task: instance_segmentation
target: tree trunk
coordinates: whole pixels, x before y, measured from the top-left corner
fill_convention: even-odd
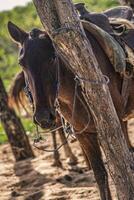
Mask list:
[[[134,0],[119,0],[119,2],[121,5],[125,5],[130,6],[133,10],[134,12]]]
[[[42,23],[46,31],[54,41],[58,50],[66,60],[69,62],[68,65],[74,73],[78,76],[84,78],[80,80],[84,96],[86,100],[94,119],[95,124],[98,131],[98,139],[101,144],[107,160],[108,166],[116,187],[118,196],[120,200],[130,200],[134,199],[134,178],[132,170],[130,166],[133,162],[133,158],[129,151],[125,140],[122,131],[121,126],[114,107],[109,91],[107,84],[102,84],[104,80],[96,59],[92,51],[91,45],[88,42],[83,29],[80,22],[71,0],[33,0]],[[83,81],[83,79],[88,80],[92,81]],[[95,82],[97,84],[92,84]]]
[[[7,135],[9,142],[11,146],[12,151],[17,162],[18,161],[23,160],[29,158],[34,157],[33,151],[32,150],[27,136],[20,120],[16,115],[14,110],[9,107],[8,104],[8,97],[6,92],[2,81],[0,77],[0,119],[3,126]]]

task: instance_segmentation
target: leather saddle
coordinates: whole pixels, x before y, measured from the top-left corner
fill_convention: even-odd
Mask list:
[[[92,23],[88,21],[84,20],[81,21],[83,26],[84,30],[92,34],[96,39],[104,51],[105,53],[108,57],[116,72],[121,73],[119,74],[124,74],[124,73],[126,69],[126,62],[124,58],[125,58],[125,53],[123,49],[117,41],[108,33],[99,27]]]
[[[82,3],[77,3],[79,4],[75,4],[75,7],[78,11],[80,15],[80,19],[83,20],[87,21],[95,25],[103,30],[113,37],[116,41],[124,50],[126,53],[125,45],[127,45],[133,52],[134,48],[134,25],[133,25],[131,20],[133,20],[134,19],[133,14],[133,12],[131,8],[126,6],[119,6],[105,11],[101,13],[92,13],[87,10],[86,9],[84,6],[86,4]],[[123,22],[130,23],[130,27],[126,27],[126,26],[121,24],[120,22],[118,25],[118,21],[121,19],[125,21]],[[111,23],[111,20],[114,19],[116,23],[116,19],[117,20],[117,24],[115,23],[116,24]],[[115,31],[119,32],[120,33],[116,35]],[[123,28],[127,28],[125,29],[127,30],[123,29]],[[104,50],[103,46],[102,44],[102,47]],[[101,38],[99,39],[100,41],[101,39]],[[108,34],[107,37],[108,39]],[[98,39],[97,37],[95,38]],[[107,46],[109,45],[108,43]]]
[[[123,79],[121,92],[122,98],[122,100],[124,107],[123,111],[122,111],[124,118],[123,120],[126,121],[131,118],[134,117],[134,113],[131,109],[129,112],[129,106],[126,111],[126,107],[128,102],[128,98],[132,99],[132,95],[134,94],[129,92],[131,82],[131,78],[133,74],[134,68],[134,23],[134,18],[133,13],[131,8],[125,6],[125,7],[122,6],[107,10],[102,13],[91,13],[86,10],[83,3],[80,3],[75,5],[77,10],[79,11],[80,17],[82,21],[83,28],[94,36],[108,57],[114,68],[116,72],[120,73],[121,74]],[[111,23],[111,19],[114,19],[115,23]],[[121,21],[118,21],[120,17]],[[129,102],[130,104],[131,106],[131,102]],[[122,28],[127,28],[125,29]]]
[[[77,3],[79,4],[75,4],[75,7],[78,11],[80,15],[80,19],[83,20],[88,21],[96,25],[101,28],[105,31],[109,33],[112,33],[113,32],[112,28],[109,23],[108,17],[105,14],[101,13],[91,13],[87,10],[86,9],[84,6],[86,4],[82,3]]]
[[[112,32],[113,34],[113,29],[110,23],[110,19],[108,18],[120,18],[124,19],[129,20],[129,21],[133,19],[133,12],[131,8],[127,6],[119,6],[105,11],[101,13],[92,13],[87,10],[86,9],[84,6],[86,4],[82,3],[77,3],[79,4],[75,4],[75,7],[78,11],[80,15],[80,19],[88,21],[98,26],[104,30],[105,31],[111,34]]]

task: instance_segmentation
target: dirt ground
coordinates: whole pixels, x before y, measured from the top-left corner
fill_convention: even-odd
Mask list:
[[[0,200],[89,200],[99,200],[99,195],[95,180],[93,174],[92,170],[88,171],[83,157],[81,151],[77,142],[69,144],[72,146],[73,153],[78,156],[78,163],[77,167],[71,167],[67,164],[67,160],[65,157],[63,148],[60,150],[61,160],[63,164],[63,169],[52,166],[53,162],[53,157],[52,153],[43,152],[33,148],[36,155],[36,158],[18,162],[16,164],[15,162],[8,144],[2,145],[0,147]],[[129,122],[129,133],[133,146],[134,144],[134,120]],[[46,135],[45,147],[51,148],[51,135]],[[114,187],[111,178],[110,180],[110,187],[114,200],[117,200]]]

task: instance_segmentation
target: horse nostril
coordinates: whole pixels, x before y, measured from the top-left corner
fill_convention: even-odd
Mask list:
[[[48,128],[49,124],[49,122],[44,119],[41,120],[40,118],[40,120],[35,117],[34,119],[34,123],[37,124],[42,128]]]
[[[40,127],[45,128],[51,128],[51,125],[52,127],[56,118],[55,115],[54,115],[50,113],[49,112],[49,116],[47,112],[47,117],[46,115],[42,115],[39,113],[35,113],[35,115],[33,117],[33,121],[34,123],[39,125]]]
[[[47,123],[47,120],[44,118],[39,117],[35,115],[33,119],[35,120],[33,120],[35,124],[41,125],[42,124]]]
[[[56,116],[54,114],[50,113],[50,120],[52,121],[56,120]]]

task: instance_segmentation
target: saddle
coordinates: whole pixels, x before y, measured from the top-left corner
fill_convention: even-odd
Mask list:
[[[96,25],[101,28],[105,31],[109,33],[112,33],[113,31],[111,25],[110,26],[108,18],[105,14],[101,13],[90,13],[89,10],[88,12],[84,6],[86,4],[82,3],[77,3],[79,4],[75,4],[75,7],[78,11],[80,15],[80,19],[83,20],[88,21]]]
[[[82,3],[77,3],[79,4],[75,4],[75,7],[78,11],[80,15],[80,19],[89,21],[94,24],[98,26],[104,30],[109,33],[111,33],[113,32],[113,28],[111,26],[110,22],[110,18],[119,19],[119,18],[129,20],[129,21],[134,20],[133,12],[131,8],[127,6],[120,6],[110,9],[107,10],[101,13],[92,13],[87,10],[86,9],[84,6],[86,4]]]
[[[83,3],[80,3],[75,5],[76,9],[79,11],[80,17],[82,20],[82,24],[84,29],[91,33],[96,39],[108,57],[114,68],[116,72],[120,73],[123,81],[122,82],[121,94],[122,98],[122,102],[124,106],[124,108],[122,111],[123,121],[127,121],[130,118],[134,117],[134,112],[132,111],[127,108],[131,107],[131,102],[129,102],[130,106],[127,107],[128,99],[132,99],[133,98],[131,93],[130,92],[130,86],[134,69],[134,17],[131,8],[125,6],[125,7],[122,6],[118,7],[105,11],[102,13],[91,13],[86,10]]]
[[[115,71],[121,73],[119,74],[123,74],[125,72],[126,68],[126,62],[124,58],[125,58],[125,54],[122,48],[119,43],[117,43],[115,39],[108,33],[99,27],[92,23],[88,21],[84,20],[81,21],[84,29],[85,30],[92,34],[96,39],[104,51],[105,53],[108,57],[111,63],[114,67]]]
[[[120,72],[121,74],[121,66],[119,66],[119,63],[124,56],[125,59],[120,63],[124,65],[122,65],[122,72],[124,72],[124,68],[126,64],[126,57],[128,57],[128,60],[127,60],[130,64],[134,66],[134,55],[132,60],[132,52],[134,49],[134,24],[129,20],[133,20],[133,13],[131,8],[126,6],[120,6],[107,10],[102,13],[91,13],[84,8],[84,3],[77,3],[79,4],[75,4],[75,6],[78,11],[80,15],[80,19],[86,21],[90,22],[89,23],[88,25],[86,23],[86,30],[88,26],[88,30],[88,31],[92,33],[94,35],[109,58],[114,67],[116,72]],[[113,54],[112,56],[111,52],[110,48],[113,48]],[[96,25],[96,27],[92,28],[94,27],[91,25]],[[95,30],[96,28],[96,33],[93,29]],[[131,54],[131,56],[128,55]],[[83,25],[85,24],[84,22]],[[106,37],[107,39],[104,38]]]

